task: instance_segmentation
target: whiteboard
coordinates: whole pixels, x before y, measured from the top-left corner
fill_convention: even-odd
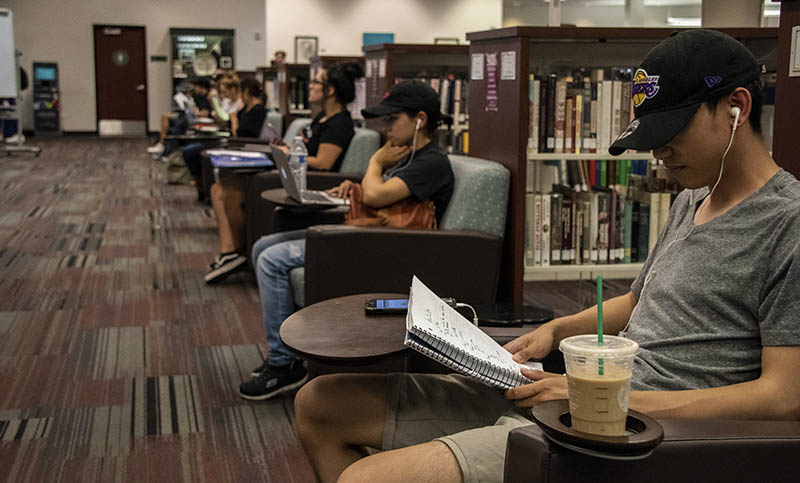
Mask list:
[[[0,8],[0,98],[17,98],[17,87],[16,85],[17,73],[15,54],[13,30],[13,15],[10,9]]]

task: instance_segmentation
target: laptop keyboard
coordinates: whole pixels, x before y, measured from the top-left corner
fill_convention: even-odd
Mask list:
[[[331,198],[322,192],[318,191],[305,191],[301,194],[304,201],[312,201],[327,202],[331,202]]]

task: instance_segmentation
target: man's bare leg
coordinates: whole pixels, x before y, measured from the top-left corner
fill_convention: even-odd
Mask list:
[[[359,460],[347,467],[338,480],[339,483],[374,482],[396,483],[412,481],[416,483],[461,483],[463,478],[456,458],[447,445],[439,441],[433,441],[400,449],[378,453]]]
[[[381,448],[386,416],[386,375],[360,374],[338,374],[317,377],[300,389],[295,398],[296,430],[299,439],[311,462],[318,479],[323,482],[335,482],[343,471],[356,461],[366,456],[364,447]]]

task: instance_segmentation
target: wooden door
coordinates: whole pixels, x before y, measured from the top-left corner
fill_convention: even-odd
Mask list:
[[[98,134],[103,135],[145,135],[147,130],[146,49],[144,27],[94,25],[95,78]]]

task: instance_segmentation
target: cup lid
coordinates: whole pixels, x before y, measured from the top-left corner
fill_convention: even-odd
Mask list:
[[[639,346],[637,342],[626,338],[615,336],[603,336],[603,345],[598,345],[598,338],[596,334],[591,335],[581,335],[569,337],[562,340],[559,345],[559,350],[565,354],[581,356],[610,358],[634,356],[639,351]]]

